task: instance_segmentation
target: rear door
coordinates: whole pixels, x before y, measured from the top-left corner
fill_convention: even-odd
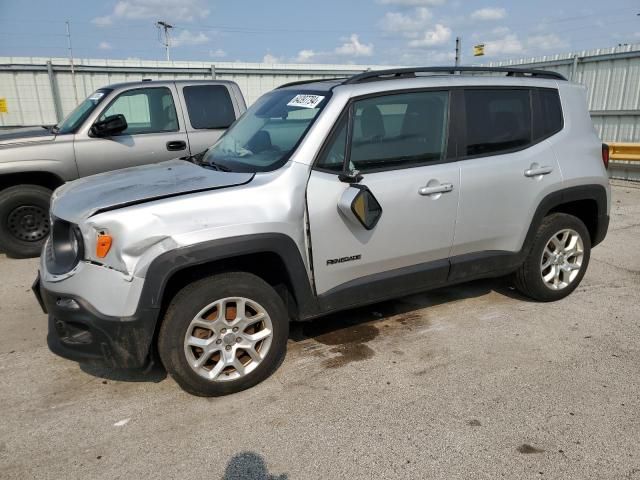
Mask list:
[[[308,183],[307,202],[315,284],[321,300],[329,294],[352,293],[338,302],[342,306],[418,290],[428,284],[437,284],[445,280],[448,272],[448,259],[453,237],[459,188],[459,170],[456,161],[449,161],[448,146],[449,92],[444,90],[380,95],[356,100],[343,115],[319,157]],[[339,207],[353,187],[340,176],[344,164],[363,175],[357,188],[367,188],[382,208],[377,223],[370,229],[352,222]],[[337,305],[330,300],[325,308],[329,309]]]
[[[226,84],[204,84],[200,83],[188,84],[180,82],[177,86],[181,101],[184,106],[186,131],[189,139],[191,152],[195,154],[200,153],[215,143],[218,139],[240,114],[240,106],[236,104],[234,97]]]
[[[496,269],[495,258],[500,257],[507,262],[516,259],[512,254],[521,249],[535,210],[544,196],[554,190],[563,179],[553,151],[546,138],[563,128],[559,101],[554,109],[553,95],[557,96],[557,90],[549,89],[492,87],[488,88],[470,88],[456,91],[464,114],[462,119],[460,155],[461,183],[460,201],[452,255],[452,279],[462,278],[471,272],[478,274]],[[470,271],[469,262],[475,263]]]
[[[179,103],[175,101],[175,87],[172,83],[167,85],[136,88],[121,92],[110,101],[97,116],[97,120],[102,120],[110,115],[123,114],[127,120],[128,128],[120,134],[105,138],[92,137],[88,127],[75,134],[74,147],[80,177],[107,171],[168,160],[189,154],[185,124],[181,120],[182,114]]]

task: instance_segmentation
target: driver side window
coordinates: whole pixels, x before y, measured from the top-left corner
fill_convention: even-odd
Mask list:
[[[110,115],[123,114],[129,127],[122,134],[127,135],[179,131],[176,111],[171,91],[166,87],[146,88],[130,90],[119,95],[100,116],[99,120],[103,120]]]

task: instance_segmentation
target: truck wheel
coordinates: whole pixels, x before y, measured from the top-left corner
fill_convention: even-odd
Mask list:
[[[49,208],[52,191],[44,187],[33,185],[16,185],[0,191],[0,250],[13,258],[26,258],[39,256],[50,229]]]
[[[569,295],[580,283],[586,271],[590,257],[591,244],[589,232],[581,220],[571,215],[560,213],[556,213],[545,217],[537,232],[531,249],[527,257],[515,275],[515,284],[517,289],[525,295],[539,301],[553,301],[561,299]]]
[[[277,369],[285,355],[289,328],[289,318],[283,301],[273,288],[262,279],[252,274],[241,272],[230,272],[212,276],[195,282],[183,288],[173,299],[168,308],[159,332],[158,351],[162,362],[168,372],[185,391],[198,396],[219,396],[237,392],[249,388],[266,379]]]

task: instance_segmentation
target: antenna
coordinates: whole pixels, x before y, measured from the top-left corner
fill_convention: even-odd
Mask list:
[[[68,41],[68,47],[70,62],[70,66],[72,81],[73,86],[74,90],[75,103],[78,104],[78,96],[75,76],[75,72],[73,56],[71,35],[70,28],[70,23],[68,19],[65,23],[66,25],[66,34]]]
[[[165,46],[166,56],[166,60],[170,62],[170,39],[169,30],[175,27],[164,21],[157,21],[156,25],[160,34],[160,29],[164,30],[164,43],[161,39],[160,42]]]

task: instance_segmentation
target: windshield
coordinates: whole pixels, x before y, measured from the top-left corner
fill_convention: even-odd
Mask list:
[[[273,91],[261,97],[204,155],[202,163],[224,171],[247,172],[257,172],[272,171],[284,165],[296,148],[330,97],[330,91],[299,91],[286,89]]]
[[[56,133],[63,134],[70,133],[74,133],[94,110],[112,90],[110,89],[100,89],[96,91],[81,103],[60,123],[54,128]]]

